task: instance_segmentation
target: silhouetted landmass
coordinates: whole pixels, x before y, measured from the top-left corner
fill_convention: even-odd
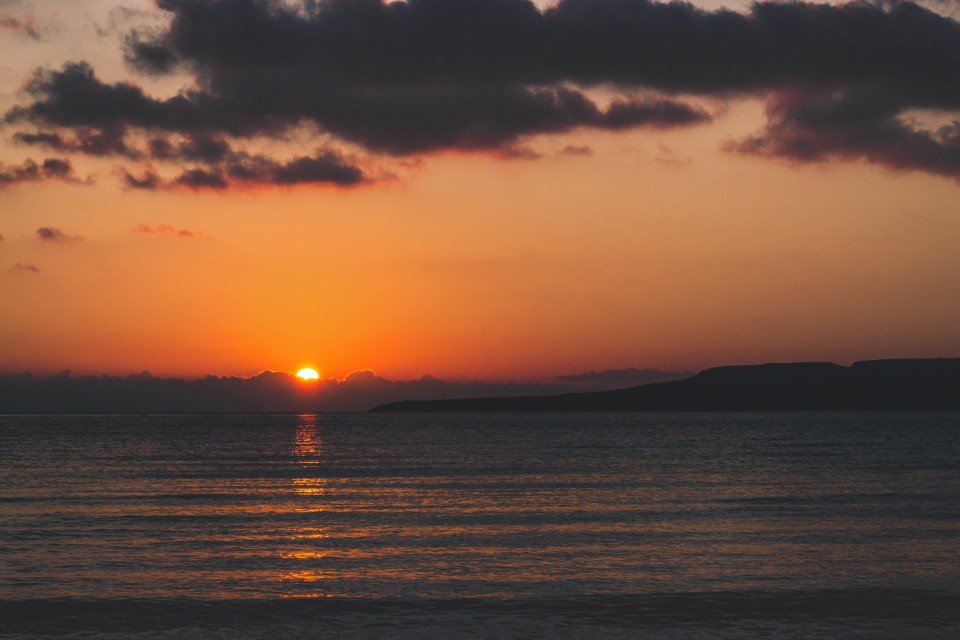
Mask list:
[[[805,410],[960,410],[960,359],[908,359],[858,362],[849,367],[826,363],[800,363],[729,366],[709,369],[684,380],[650,384],[617,390],[544,396],[473,398],[397,402],[375,407],[375,411],[570,411]]]
[[[592,371],[570,375],[559,375],[555,378],[561,381],[594,386],[594,390],[599,386],[604,386],[608,388],[648,384],[682,379],[691,377],[695,373],[690,371],[664,371],[649,368],[639,369],[631,367],[623,369],[610,369],[599,371]]]

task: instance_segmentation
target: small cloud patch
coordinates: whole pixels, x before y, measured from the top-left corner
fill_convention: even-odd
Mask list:
[[[9,16],[0,16],[0,29],[2,29],[21,34],[33,40],[40,40],[40,33],[36,26],[36,20],[32,17],[26,17],[20,18]]]
[[[137,176],[126,170],[122,170],[123,181],[127,188],[143,190],[156,190],[162,186],[162,182],[160,177],[152,167],[146,168],[141,176]]]
[[[589,156],[593,155],[593,149],[589,146],[567,145],[560,151],[560,155],[567,156]]]
[[[36,234],[38,239],[45,242],[78,242],[83,240],[83,236],[70,236],[58,228],[52,227],[41,227],[36,230]]]
[[[141,224],[133,231],[134,235],[145,236],[183,238],[197,238],[201,234],[185,229],[179,229],[167,224],[162,224],[154,226]]]

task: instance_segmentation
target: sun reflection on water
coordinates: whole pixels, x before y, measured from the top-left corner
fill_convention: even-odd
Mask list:
[[[323,454],[323,449],[318,430],[318,416],[314,414],[301,414],[297,416],[298,420],[292,454],[298,465],[318,465]]]
[[[298,422],[292,451],[292,455],[297,464],[305,474],[298,474],[293,480],[295,494],[309,496],[319,496],[324,494],[326,482],[324,478],[317,477],[308,470],[313,467],[319,467],[324,453],[318,430],[318,416],[314,414],[302,414],[297,416]],[[310,510],[316,510],[312,505]]]
[[[300,513],[319,513],[325,511],[325,501],[322,500],[326,491],[326,479],[317,475],[325,453],[318,428],[319,418],[316,414],[299,414],[297,418],[297,425],[291,449],[291,457],[296,469],[292,482],[293,493],[297,497],[298,505],[295,510]],[[320,565],[329,551],[311,545],[319,545],[327,536],[322,525],[316,523],[308,524],[304,523],[293,529],[288,538],[292,548],[279,553],[284,565],[291,568],[280,575],[280,581],[304,584],[315,583],[329,578],[331,574]],[[312,592],[295,595],[297,597],[320,597],[325,594]],[[309,546],[303,543],[310,539]]]

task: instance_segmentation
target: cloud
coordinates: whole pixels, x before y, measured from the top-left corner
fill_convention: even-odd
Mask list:
[[[180,145],[176,154],[168,154],[168,158],[176,155],[183,159],[208,163],[214,163],[224,160],[231,152],[230,144],[222,138],[198,133],[191,133]],[[160,152],[155,140],[153,149],[156,153]]]
[[[163,181],[152,167],[147,167],[139,178],[125,169],[119,170],[122,176],[125,184],[128,188],[135,189],[154,190],[163,187]]]
[[[911,125],[901,116],[898,101],[868,90],[841,92],[798,92],[784,91],[773,94],[767,101],[768,122],[763,131],[731,145],[731,149],[745,153],[786,159],[798,162],[819,162],[832,159],[860,159],[896,170],[918,170],[960,179],[960,121],[930,132]]]
[[[151,99],[140,88],[125,83],[107,84],[98,79],[89,64],[70,62],[59,71],[37,71],[27,89],[38,98],[33,104],[12,109],[4,116],[8,123],[28,122],[52,126],[118,128],[127,124],[147,129],[159,129],[195,137],[214,133],[238,136],[277,135],[310,120],[320,128],[373,151],[400,155],[444,149],[492,150],[510,147],[523,135],[564,132],[581,126],[617,130],[638,126],[671,127],[707,122],[711,118],[703,109],[669,99],[640,97],[617,99],[604,110],[578,90],[566,87],[535,88],[501,84],[473,86],[460,83],[375,87],[349,84],[330,87],[309,78],[283,73],[290,81],[279,87],[253,73],[250,87],[245,82],[231,89],[229,97],[212,92],[191,91],[166,100]],[[160,142],[155,153],[169,151]]]
[[[300,184],[334,184],[340,186],[354,186],[369,180],[363,171],[335,152],[328,150],[319,150],[314,156],[298,156],[286,162],[277,162],[262,156],[235,156],[227,166],[228,175],[235,180],[261,184],[289,185]]]
[[[170,28],[148,41],[151,46],[164,48],[212,88],[235,93],[241,100],[253,98],[252,91],[271,85],[286,99],[297,83],[303,90],[293,95],[307,96],[318,88],[364,85],[369,87],[504,86],[611,83],[701,93],[764,88],[788,82],[847,82],[858,79],[917,85],[916,70],[925,69],[922,85],[956,78],[957,23],[911,3],[894,3],[887,9],[862,2],[835,6],[803,3],[757,3],[745,15],[724,10],[708,12],[689,4],[663,4],[639,0],[564,0],[542,13],[528,0],[415,0],[387,3],[369,0],[306,3],[297,10],[269,0],[238,0],[231,2],[205,2],[194,0],[162,0],[158,5],[172,14]]]
[[[4,121],[16,127],[31,125],[50,135],[63,128],[74,133],[60,142],[76,150],[108,133],[131,130],[152,138],[149,153],[154,160],[179,163],[180,174],[166,184],[219,190],[248,181],[281,185],[323,182],[341,185],[365,183],[343,167],[332,167],[320,156],[287,160],[257,156],[232,159],[229,139],[297,137],[306,125],[372,153],[402,156],[450,149],[492,152],[508,158],[531,136],[588,128],[615,131],[640,127],[669,128],[706,124],[712,117],[693,97],[711,99],[742,95],[764,96],[769,102],[767,127],[734,149],[770,156],[816,160],[859,157],[891,167],[915,169],[953,176],[954,127],[928,132],[903,123],[910,109],[960,110],[960,24],[949,17],[909,2],[831,4],[760,2],[742,13],[636,0],[564,0],[542,11],[527,0],[338,0],[290,2],[275,0],[158,0],[171,19],[165,27],[131,32],[125,40],[125,56],[135,71],[154,74],[176,70],[190,74],[194,82],[174,97],[155,99],[134,83],[104,83],[86,62],[68,63],[58,70],[37,70],[27,87],[30,100],[7,111]],[[838,108],[868,96],[884,108],[882,117],[861,109],[850,121],[829,124],[841,142],[823,140],[824,127],[806,117],[838,96]],[[597,99],[594,86],[618,95],[608,103]],[[123,157],[124,147],[88,145]],[[899,143],[910,149],[897,155]]]
[[[506,160],[535,160],[541,158],[542,154],[527,146],[516,144],[504,146],[498,149],[496,155],[498,158]]]
[[[133,159],[139,158],[142,154],[129,146],[126,140],[126,133],[123,127],[117,126],[94,130],[82,128],[76,130],[72,136],[65,137],[59,133],[46,131],[26,132],[18,132],[14,134],[14,139],[17,143],[39,146],[59,152],[72,152],[98,156],[123,156]]]
[[[18,262],[11,270],[15,273],[26,273],[35,274],[40,272],[40,269],[34,265],[30,263],[22,263]]]
[[[394,88],[374,94],[357,92],[327,103],[315,113],[317,126],[371,150],[399,155],[449,149],[472,151],[489,150],[510,151],[523,136],[547,133],[561,133],[584,127],[615,130],[641,126],[669,127],[707,122],[711,117],[702,109],[666,99],[637,98],[617,101],[606,109],[601,108],[580,91],[568,87],[532,88],[517,86],[482,86],[442,85],[427,87]]]
[[[17,18],[10,16],[0,16],[0,28],[24,35],[34,40],[40,40],[40,34],[36,27],[36,20],[32,17]]]
[[[135,39],[133,34],[156,32],[162,24],[164,17],[161,13],[146,7],[142,8],[137,8],[126,6],[117,6],[110,9],[105,19],[96,19],[92,16],[86,15],[88,27],[92,28],[99,38],[114,40],[118,37],[125,41]]]
[[[66,234],[58,228],[52,227],[41,227],[36,230],[36,234],[38,239],[45,242],[78,242],[83,240],[82,236],[71,236]]]
[[[164,138],[155,138],[150,141],[153,156],[162,159],[177,158],[209,161],[208,166],[196,166],[183,170],[172,179],[164,179],[151,164],[143,167],[139,176],[122,169],[123,180],[128,188],[151,190],[184,187],[195,189],[222,190],[234,187],[265,185],[283,186],[308,184],[353,187],[374,180],[361,167],[352,160],[330,149],[319,149],[313,156],[297,156],[284,162],[262,155],[255,155],[231,150],[229,145],[222,149],[211,146],[199,153],[194,147],[175,146]]]
[[[81,181],[76,178],[70,160],[57,158],[46,158],[41,165],[29,159],[18,165],[7,165],[0,162],[0,189],[13,184],[28,182],[36,182],[53,179],[76,183]]]
[[[62,179],[70,179],[73,171],[71,163],[66,159],[48,158],[42,163],[41,170],[45,177],[52,177]]]
[[[213,169],[193,168],[185,171],[174,179],[173,184],[196,189],[226,189],[228,185],[227,179],[221,169]]]
[[[154,226],[143,224],[139,224],[133,232],[135,235],[148,236],[161,236],[181,238],[193,238],[200,237],[198,233],[184,229],[179,229],[167,224],[162,224]]]
[[[657,142],[657,149],[658,155],[655,156],[654,160],[659,163],[676,167],[682,167],[690,164],[694,161],[688,156],[678,156],[672,148],[661,142]]]
[[[129,35],[126,42],[126,51],[125,59],[131,66],[148,75],[158,75],[168,73],[174,70],[178,61],[176,55],[168,48],[160,44],[155,44],[144,40],[140,34],[134,32]]]
[[[582,145],[566,145],[560,152],[561,155],[576,156],[588,156],[593,155],[593,151],[590,146]]]
[[[155,136],[147,141],[148,154],[155,160],[171,160],[200,162],[211,164],[222,161],[232,153],[230,143],[222,137],[198,132],[190,132],[178,141],[164,136]]]

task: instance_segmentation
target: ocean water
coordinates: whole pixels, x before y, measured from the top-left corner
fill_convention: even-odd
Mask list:
[[[113,416],[0,416],[0,638],[874,638],[960,638],[960,413],[638,413],[634,414],[382,414]]]

